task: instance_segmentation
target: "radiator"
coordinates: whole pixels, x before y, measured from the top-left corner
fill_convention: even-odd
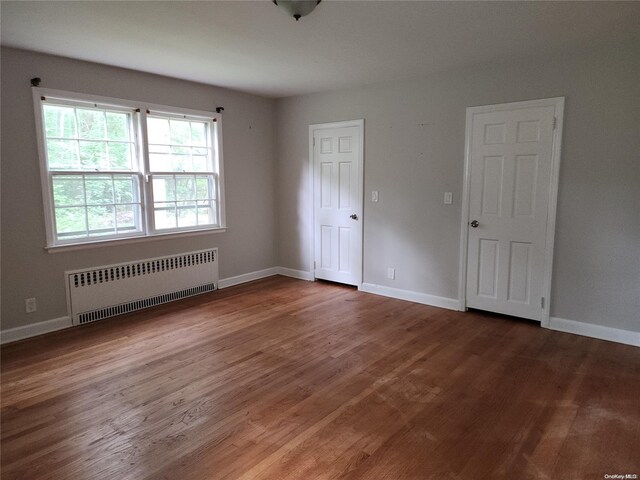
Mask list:
[[[216,248],[200,251],[78,270],[65,272],[70,315],[74,325],[87,323],[215,290],[218,284],[218,253]]]

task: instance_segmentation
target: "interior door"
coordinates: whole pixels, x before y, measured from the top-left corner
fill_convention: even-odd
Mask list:
[[[314,269],[316,278],[354,285],[360,285],[362,281],[362,154],[362,125],[329,127],[318,126],[313,126],[314,203]]]
[[[467,254],[466,306],[542,321],[544,308],[545,254],[552,168],[555,105],[521,107],[476,113],[471,118],[469,146],[469,214]]]

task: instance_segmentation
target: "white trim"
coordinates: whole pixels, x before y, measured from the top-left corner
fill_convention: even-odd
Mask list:
[[[222,289],[260,279],[276,275],[280,275],[292,278],[308,281],[313,281],[315,280],[311,272],[292,269],[284,267],[273,267],[265,269],[247,273],[219,280],[218,284],[218,288]]]
[[[71,317],[67,316],[57,318],[32,324],[24,326],[4,330],[0,332],[0,344],[4,344],[44,334],[72,327],[72,322]]]
[[[363,283],[358,289],[364,292],[403,300],[451,310],[458,310],[459,304],[458,299],[443,297],[407,290],[389,287],[368,283]]]
[[[277,267],[277,274],[280,275],[302,280],[309,281],[314,281],[315,279],[313,272],[297,270],[284,267]]]
[[[46,240],[45,250],[69,247],[72,251],[80,245],[88,245],[96,243],[122,242],[131,239],[162,237],[184,233],[223,231],[226,227],[224,173],[222,143],[222,115],[214,112],[154,104],[138,101],[44,88],[36,87],[32,89],[43,202],[45,216]],[[127,111],[131,116],[132,137],[131,143],[137,147],[135,157],[136,169],[119,172],[98,172],[129,174],[138,178],[141,210],[143,218],[140,227],[141,231],[123,235],[117,234],[95,239],[66,241],[57,239],[55,233],[55,209],[52,201],[51,172],[48,167],[45,135],[43,102],[47,100],[57,100],[77,107],[88,103],[100,108]],[[184,117],[190,120],[207,121],[211,149],[214,153],[214,172],[187,172],[191,174],[203,173],[215,178],[217,195],[215,199],[217,206],[218,224],[211,226],[207,225],[186,230],[179,228],[168,230],[156,230],[153,220],[153,201],[150,184],[142,179],[151,175],[148,154],[148,146],[146,118],[148,111],[153,111],[152,115],[168,117]],[[97,173],[86,171],[83,175]],[[174,174],[181,172],[170,172]]]
[[[308,281],[315,281],[314,277],[311,272],[292,269],[284,267],[273,267],[265,269],[247,273],[219,280],[218,284],[218,288],[222,289],[248,282],[276,275],[280,275],[292,278]]]
[[[553,133],[553,140],[551,160],[551,174],[549,196],[543,277],[543,295],[546,299],[541,318],[541,325],[545,327],[549,325],[551,298],[551,285],[557,204],[557,200],[561,154],[562,131],[564,111],[564,97],[555,97],[551,98],[482,106],[468,107],[466,111],[465,151],[462,203],[459,274],[459,294],[458,309],[462,311],[466,310],[467,253],[469,212],[469,203],[472,121],[475,114],[522,108],[549,106],[555,106],[556,127]]]
[[[564,97],[560,97],[556,99],[555,117],[554,124],[555,128],[553,138],[551,174],[549,193],[549,201],[547,219],[547,232],[545,246],[545,263],[544,267],[545,273],[543,287],[543,295],[546,300],[541,321],[541,325],[545,327],[549,325],[550,321],[551,289],[552,283],[553,261],[555,238],[557,211],[557,203],[559,184],[559,178],[564,111]]]
[[[148,236],[139,236],[127,238],[105,240],[76,244],[69,244],[46,247],[43,248],[50,253],[57,253],[70,251],[112,246],[118,246],[126,244],[141,243],[149,241],[164,240],[184,237],[188,237],[208,234],[225,233],[229,228],[213,228],[213,229],[186,231],[159,234]]]
[[[631,331],[571,320],[555,317],[550,317],[548,326],[543,326],[552,330],[585,336],[593,338],[615,342],[633,346],[640,347],[640,332]]]
[[[278,274],[278,267],[274,267],[256,271],[247,273],[219,280],[218,284],[218,288],[222,289],[256,280],[276,275]]]
[[[315,198],[314,193],[315,184],[314,151],[314,131],[319,130],[332,128],[359,127],[359,161],[358,180],[359,196],[361,203],[361,219],[360,223],[361,233],[361,244],[360,248],[361,262],[361,269],[359,273],[356,286],[360,288],[364,278],[364,206],[364,137],[365,133],[364,128],[364,118],[360,119],[316,124],[309,124],[309,137],[308,141],[309,149],[309,185],[311,212],[310,218],[312,219],[310,231],[310,264],[309,268],[312,278],[309,280],[315,280],[315,206],[314,202]]]

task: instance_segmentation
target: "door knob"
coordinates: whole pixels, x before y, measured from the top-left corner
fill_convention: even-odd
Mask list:
[[[479,222],[476,220],[474,220],[470,222],[470,226],[474,228],[477,228],[479,226]]]
[[[357,214],[351,214],[350,217],[351,219],[355,220],[359,219],[358,218]]]

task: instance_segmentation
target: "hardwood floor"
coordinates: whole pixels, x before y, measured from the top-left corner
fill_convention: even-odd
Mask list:
[[[149,479],[351,479],[603,479],[605,474],[640,474],[640,349],[542,329],[535,324],[489,314],[455,312],[358,292],[348,287],[273,277],[143,312],[4,346],[2,350],[1,479]]]

